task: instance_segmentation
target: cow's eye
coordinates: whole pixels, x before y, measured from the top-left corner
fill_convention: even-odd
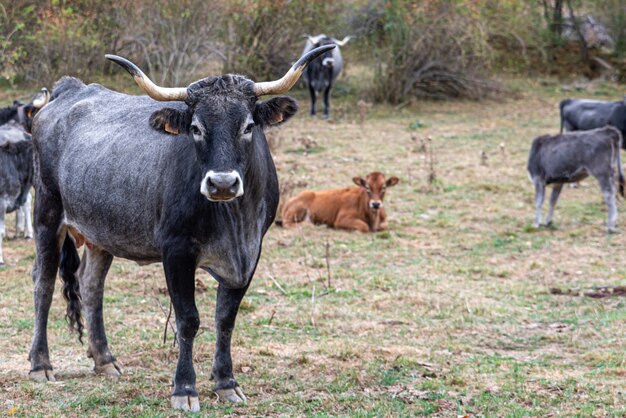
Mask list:
[[[190,132],[191,130],[192,135],[197,136],[199,136],[201,133],[199,128],[195,125],[191,125]]]
[[[244,134],[250,134],[255,125],[254,123],[251,123],[247,125],[244,131]]]

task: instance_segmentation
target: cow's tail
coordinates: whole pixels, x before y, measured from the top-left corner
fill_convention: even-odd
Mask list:
[[[66,318],[69,324],[70,329],[76,330],[79,336],[79,340],[82,345],[83,329],[84,328],[81,313],[81,300],[79,284],[76,274],[80,264],[80,258],[74,243],[68,234],[65,238],[62,249],[60,259],[60,274],[63,281],[63,295],[67,302]]]
[[[560,109],[560,134],[564,133],[563,132],[564,126],[564,107],[571,101],[568,99],[564,99],[566,100],[562,100],[559,105]]]

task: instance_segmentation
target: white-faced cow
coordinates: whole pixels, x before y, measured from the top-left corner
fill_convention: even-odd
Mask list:
[[[81,307],[85,312],[90,357],[94,359],[96,372],[117,375],[120,371],[107,343],[102,315],[103,283],[114,256],[145,263],[162,261],[168,290],[175,310],[179,353],[171,400],[172,408],[195,411],[200,410],[192,357],[193,342],[200,324],[194,296],[196,267],[209,272],[218,282],[215,319],[217,335],[212,375],[216,383],[214,390],[221,400],[241,402],[246,399],[233,374],[230,345],[236,316],[259,259],[263,236],[274,219],[279,197],[277,174],[263,130],[286,121],[297,112],[296,100],[279,95],[261,103],[258,97],[288,92],[311,61],[335,46],[324,46],[301,57],[281,80],[257,83],[238,75],[208,77],[183,88],[165,88],[155,85],[130,61],[110,54],[106,57],[125,68],[150,97],[128,96],[95,84],[85,85],[78,79],[66,77],[56,83],[51,102],[38,113],[32,127],[35,147],[35,229],[37,254],[33,273],[35,309],[34,337],[30,354],[32,380],[54,380],[49,355],[46,328],[58,268],[64,283],[68,321],[82,334]],[[69,232],[89,244],[81,261]]]
[[[344,45],[350,40],[350,36],[345,37],[342,41],[321,34],[314,36],[307,36],[307,40],[302,54],[304,54],[313,49],[325,45],[337,45],[338,47],[325,53],[320,59],[312,63],[308,67],[305,71],[303,78],[307,84],[309,89],[311,100],[311,116],[316,115],[316,101],[318,93],[323,92],[324,109],[323,115],[326,120],[329,116],[330,104],[330,93],[334,82],[337,78],[343,68],[343,59],[339,47]]]
[[[603,127],[608,125],[613,126],[619,130],[624,138],[626,134],[626,98],[621,101],[605,101],[582,99],[567,99],[560,102],[561,131],[576,131],[589,130]],[[626,146],[623,142],[622,147]]]
[[[315,224],[325,224],[334,228],[349,230],[356,230],[364,233],[381,231],[387,229],[386,213],[383,202],[387,188],[391,187],[397,184],[399,180],[396,176],[386,179],[382,172],[371,172],[365,179],[359,176],[352,178],[357,187],[315,191],[303,191],[288,201],[281,210],[281,221],[277,221],[278,225],[288,227],[303,221],[309,221]]]
[[[622,137],[619,131],[611,126],[592,130],[566,133],[553,136],[547,135],[535,138],[532,143],[528,163],[529,176],[535,187],[535,204],[536,210],[534,226],[540,227],[546,185],[553,184],[553,189],[550,199],[549,212],[546,219],[546,226],[551,224],[555,206],[564,183],[568,183],[580,181],[590,175],[594,176],[598,181],[608,208],[608,231],[613,233],[616,229],[617,212],[615,195],[614,170],[618,170],[619,193],[624,197],[624,179],[621,162],[620,151],[622,144]]]

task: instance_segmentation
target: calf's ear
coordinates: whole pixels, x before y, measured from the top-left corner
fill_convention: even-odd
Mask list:
[[[153,129],[173,135],[177,135],[184,132],[187,132],[189,127],[190,121],[187,112],[182,112],[176,109],[170,108],[163,108],[153,113],[150,117],[149,121],[150,125]]]
[[[366,180],[361,177],[358,176],[353,178],[353,181],[357,186],[366,187]]]
[[[386,187],[389,187],[394,186],[399,182],[399,178],[394,176],[388,179],[387,179],[386,183]]]
[[[298,105],[295,99],[285,96],[280,96],[255,104],[254,118],[255,122],[263,127],[270,126],[275,126],[286,121],[294,115],[295,115],[298,109]]]

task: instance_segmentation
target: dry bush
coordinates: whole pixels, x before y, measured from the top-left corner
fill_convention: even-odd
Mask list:
[[[372,94],[377,102],[401,103],[417,97],[438,99],[457,98],[481,99],[498,91],[498,85],[488,79],[489,67],[492,57],[486,34],[474,5],[439,0],[421,3],[402,0],[381,1],[377,0],[371,2],[358,14],[353,22],[353,27],[368,39],[372,51],[376,59],[376,71]]]
[[[63,1],[17,1],[4,4],[0,9],[0,14],[3,18],[0,43],[3,48],[3,75],[9,78],[49,85],[61,76],[68,74],[85,77],[101,72],[104,54],[109,51],[119,33],[118,19],[123,9],[114,0],[92,1],[85,0]]]
[[[227,13],[227,33],[225,37],[226,55],[225,72],[242,73],[256,80],[269,79],[282,76],[298,57],[304,46],[303,35],[324,32],[329,33],[337,19],[343,6],[340,2],[335,3],[318,0],[236,0],[229,2]]]
[[[205,0],[181,0],[175,1],[160,0],[152,2],[133,2],[131,13],[123,18],[120,24],[126,31],[118,44],[119,51],[140,63],[156,81],[163,85],[186,85],[197,72],[211,60],[217,58],[224,59],[219,40],[219,32],[223,23],[225,2],[219,1],[211,2],[210,8]]]

